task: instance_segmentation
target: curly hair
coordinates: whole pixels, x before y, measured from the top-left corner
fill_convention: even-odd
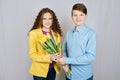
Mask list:
[[[52,9],[47,8],[43,8],[38,14],[36,18],[32,28],[31,27],[30,31],[36,29],[40,27],[42,28],[43,26],[42,19],[43,21],[43,15],[46,13],[50,13],[52,15],[53,19],[52,25],[51,28],[54,32],[60,34],[58,35],[62,36],[62,31],[60,25],[56,16],[54,12],[55,11],[50,10]]]

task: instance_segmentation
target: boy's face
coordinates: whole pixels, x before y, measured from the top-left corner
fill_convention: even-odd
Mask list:
[[[87,15],[82,12],[77,10],[73,10],[72,13],[73,13],[72,16],[73,21],[76,27],[78,27],[84,24],[84,23],[86,19]]]

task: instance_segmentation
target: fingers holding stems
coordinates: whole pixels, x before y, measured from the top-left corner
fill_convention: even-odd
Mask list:
[[[65,61],[65,57],[60,54],[62,53],[57,53],[55,54],[51,54],[50,56],[51,60],[57,62],[62,65],[63,70],[69,74],[67,75],[71,75],[72,74],[71,70],[70,70],[68,65],[67,65]]]
[[[50,59],[53,61],[58,62],[58,59],[62,57],[61,53],[55,53],[57,54],[52,54],[50,55]]]

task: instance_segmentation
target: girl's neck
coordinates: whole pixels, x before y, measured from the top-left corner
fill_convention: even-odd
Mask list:
[[[43,26],[42,30],[46,32],[50,32],[50,29],[48,28],[44,28]]]

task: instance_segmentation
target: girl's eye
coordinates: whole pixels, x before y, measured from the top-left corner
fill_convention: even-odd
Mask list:
[[[49,18],[49,20],[52,20],[52,18]]]
[[[47,18],[43,18],[43,20],[47,20],[52,20],[52,18],[48,18],[48,19]]]
[[[43,18],[43,20],[46,20],[46,18]]]

